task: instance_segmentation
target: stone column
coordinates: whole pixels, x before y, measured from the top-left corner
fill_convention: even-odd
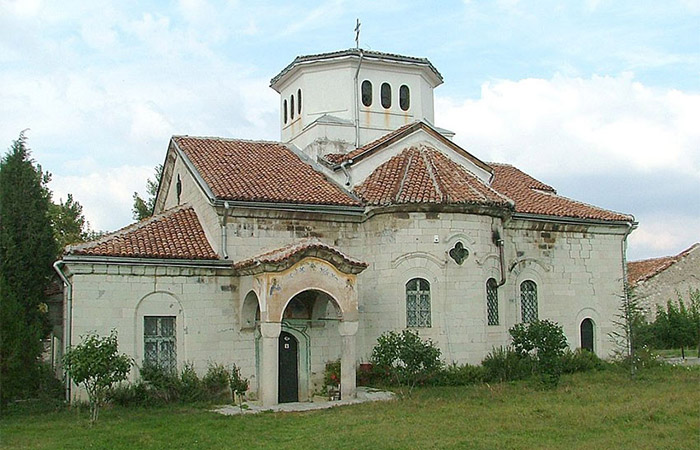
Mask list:
[[[264,322],[260,324],[262,344],[262,355],[260,381],[260,389],[263,406],[270,406],[278,404],[278,341],[281,331],[281,323],[268,322]]]
[[[338,324],[338,330],[342,340],[341,367],[341,398],[345,400],[356,398],[356,335],[359,325],[358,321],[343,321]]]

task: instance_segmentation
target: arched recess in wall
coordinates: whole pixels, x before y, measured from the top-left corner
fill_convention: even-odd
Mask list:
[[[257,294],[252,289],[245,297],[240,311],[241,325],[240,327],[242,331],[255,329],[257,323],[260,319],[260,307]]]
[[[172,343],[174,347],[174,352],[172,356],[178,369],[180,369],[183,362],[187,360],[187,349],[185,336],[186,316],[184,308],[180,300],[173,294],[163,291],[157,291],[149,294],[140,299],[136,307],[134,315],[134,359],[137,366],[141,367],[147,357],[155,357],[152,353],[147,354],[146,346],[157,352],[167,347]],[[163,356],[156,353],[157,358]],[[157,346],[156,343],[163,343]]]
[[[602,337],[600,331],[600,316],[595,308],[589,307],[582,308],[576,315],[574,335],[570,342],[578,348],[584,348],[583,335],[583,328],[586,327],[588,332],[592,332],[592,340],[587,343],[588,344],[592,343],[592,351],[599,356],[606,356],[601,354],[602,342]]]

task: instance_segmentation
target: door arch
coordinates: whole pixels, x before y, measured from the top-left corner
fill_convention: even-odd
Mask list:
[[[580,327],[580,336],[581,348],[589,351],[594,352],[594,325],[592,319],[586,318],[581,322]]]
[[[279,339],[278,389],[278,403],[296,402],[299,401],[299,372],[298,368],[299,364],[298,340],[290,333],[286,331],[281,331]]]

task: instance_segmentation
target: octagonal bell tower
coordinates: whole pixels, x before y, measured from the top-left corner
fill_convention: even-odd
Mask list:
[[[298,57],[271,80],[270,86],[280,94],[280,125],[282,142],[294,144],[310,156],[315,157],[329,153],[343,153],[372,141],[406,124],[419,120],[434,123],[434,104],[433,89],[443,83],[442,77],[435,67],[425,58],[417,58],[354,48],[336,52]]]

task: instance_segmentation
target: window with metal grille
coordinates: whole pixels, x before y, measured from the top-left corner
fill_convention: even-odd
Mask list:
[[[410,108],[410,93],[408,85],[402,85],[399,90],[399,103],[401,110],[406,111]]]
[[[385,109],[389,109],[392,103],[392,99],[391,86],[387,83],[383,83],[380,88],[381,104]]]
[[[366,107],[372,106],[372,96],[373,92],[372,83],[368,80],[364,80],[362,83],[361,88],[362,104]]]
[[[406,283],[406,299],[407,327],[431,327],[431,309],[430,284],[427,280],[420,278],[415,278]]]
[[[144,319],[144,363],[158,366],[169,371],[177,372],[176,345],[176,336],[175,317],[169,316],[146,316]]]
[[[499,325],[498,297],[498,286],[496,281],[494,278],[490,278],[487,282],[486,287],[487,309],[487,313],[488,325]]]
[[[538,320],[538,310],[537,287],[536,282],[527,279],[526,281],[522,282],[520,287],[521,297],[521,318],[523,323],[529,323]]]

